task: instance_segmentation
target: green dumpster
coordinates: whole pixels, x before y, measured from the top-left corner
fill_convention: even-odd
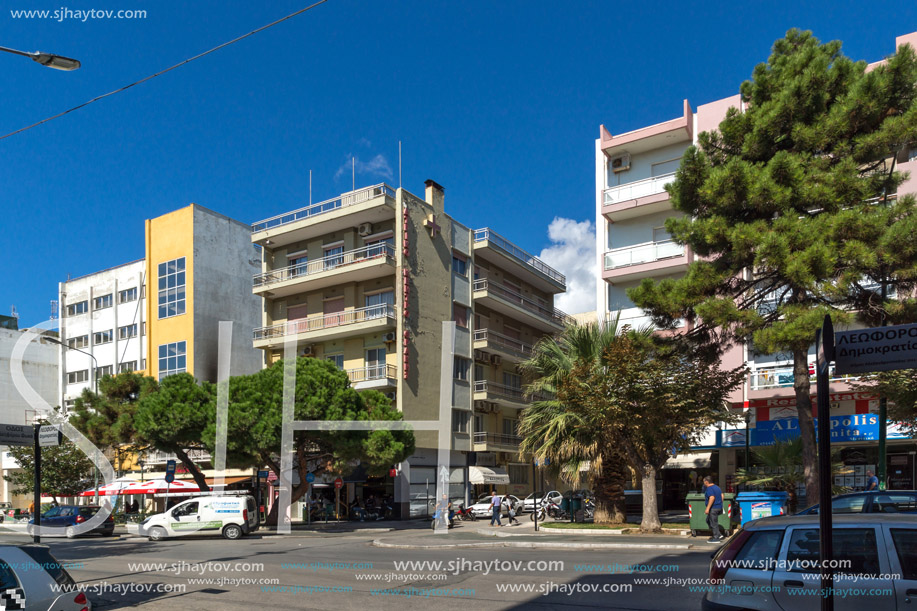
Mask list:
[[[710,532],[705,511],[705,497],[703,492],[698,493],[689,493],[686,498],[689,514],[689,525],[692,536],[697,536],[698,531]],[[719,525],[725,534],[729,535],[733,529],[732,518],[733,514],[737,513],[737,509],[735,506],[735,493],[723,493],[723,513],[719,516],[718,521]]]

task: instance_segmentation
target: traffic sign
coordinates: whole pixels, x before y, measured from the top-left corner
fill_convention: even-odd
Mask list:
[[[262,479],[266,479],[269,475],[269,471],[265,470],[261,471],[258,471],[258,477]]]
[[[173,482],[175,477],[176,461],[174,460],[167,461],[165,479],[166,482],[169,483]]]
[[[39,446],[43,447],[56,446],[60,445],[63,440],[63,434],[57,426],[53,425],[42,425],[39,430]]]
[[[310,472],[308,472],[305,478],[307,483],[313,483],[315,479],[315,477],[314,473]]]
[[[334,480],[334,487],[337,489],[341,489],[343,485],[343,480],[339,477]]]
[[[4,424],[0,424],[0,445],[34,445],[34,427],[24,425]]]

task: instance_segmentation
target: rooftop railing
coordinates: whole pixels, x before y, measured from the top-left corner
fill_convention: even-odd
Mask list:
[[[252,225],[252,233],[284,225],[342,208],[362,203],[383,195],[395,198],[395,189],[381,182],[380,184],[343,194],[337,197],[257,222]]]
[[[395,319],[395,306],[388,304],[380,304],[372,306],[292,320],[274,325],[254,329],[253,338],[257,340],[271,339],[365,322],[376,319],[388,318]]]
[[[296,278],[301,278],[318,273],[346,267],[353,264],[365,262],[370,260],[386,258],[393,261],[395,254],[394,246],[387,243],[379,243],[305,262],[296,264],[262,273],[256,274],[253,281],[255,288],[266,286]]]
[[[548,307],[539,303],[520,294],[514,290],[484,278],[480,278],[474,281],[473,288],[474,292],[481,291],[486,291],[494,293],[498,295],[502,298],[515,304],[540,317],[560,325],[567,325],[572,319],[569,315],[557,309]]]
[[[565,276],[556,270],[552,268],[539,258],[530,254],[518,247],[514,244],[488,228],[474,230],[474,242],[481,242],[487,241],[496,246],[518,260],[530,266],[559,283],[565,285]]]
[[[750,386],[752,390],[762,390],[776,388],[784,388],[793,387],[794,383],[794,370],[792,366],[786,367],[771,367],[752,370],[749,376]],[[829,382],[851,382],[859,380],[859,376],[847,374],[845,375],[837,374],[833,365],[829,368]],[[810,376],[810,381],[815,382],[816,378],[813,372]]]

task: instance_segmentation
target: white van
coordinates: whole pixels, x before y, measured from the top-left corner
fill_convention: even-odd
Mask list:
[[[196,535],[222,534],[223,538],[235,540],[258,529],[258,520],[255,499],[249,495],[238,496],[200,496],[182,502],[165,512],[148,517],[138,526],[138,534],[146,536],[153,542],[169,537],[192,533]]]

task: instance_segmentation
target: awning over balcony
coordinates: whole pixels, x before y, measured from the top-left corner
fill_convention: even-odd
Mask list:
[[[711,452],[687,452],[674,457],[669,458],[663,468],[670,469],[676,469],[680,468],[684,469],[707,468],[711,467]]]
[[[473,466],[469,468],[469,483],[481,485],[485,484],[509,484],[510,480],[508,475],[504,469],[496,467]]]

